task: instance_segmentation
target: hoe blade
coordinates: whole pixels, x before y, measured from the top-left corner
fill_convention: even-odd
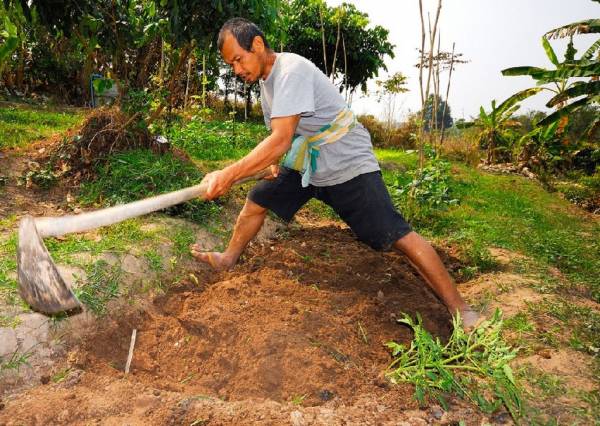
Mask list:
[[[19,291],[22,298],[35,310],[47,314],[52,314],[76,309],[82,306],[68,285],[64,281],[45,246],[32,217],[26,216],[20,222],[18,237],[17,266],[18,271]]]

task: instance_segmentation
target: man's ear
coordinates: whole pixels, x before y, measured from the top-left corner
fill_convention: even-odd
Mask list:
[[[261,54],[265,51],[265,47],[263,39],[259,36],[255,36],[252,42],[251,48],[251,52],[259,54]]]

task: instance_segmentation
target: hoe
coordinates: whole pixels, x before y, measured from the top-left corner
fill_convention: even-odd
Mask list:
[[[62,277],[44,243],[43,238],[60,236],[71,233],[82,232],[120,222],[127,219],[140,216],[196,198],[204,198],[207,189],[204,183],[187,188],[130,203],[82,214],[57,217],[46,217],[34,218],[30,216],[23,217],[20,222],[18,234],[17,266],[18,272],[19,291],[22,298],[35,310],[48,315],[66,311],[81,310],[81,303]],[[252,176],[235,182],[236,185],[252,180],[260,179],[271,174],[268,168]]]

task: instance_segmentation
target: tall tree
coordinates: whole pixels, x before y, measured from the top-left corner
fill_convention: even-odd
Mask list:
[[[378,102],[384,103],[385,124],[386,136],[385,134],[386,143],[389,142],[391,135],[391,131],[394,125],[397,109],[397,98],[399,94],[407,92],[406,83],[407,77],[400,72],[396,72],[387,79],[385,80],[377,80],[376,84],[378,88],[376,92]]]
[[[438,129],[452,127],[453,123],[453,119],[451,115],[451,110],[446,101],[435,95],[431,94],[428,98],[425,105],[425,109],[423,113],[424,126],[425,132],[431,132]]]
[[[387,56],[394,58],[393,46],[388,40],[389,31],[380,26],[370,26],[368,15],[360,11],[353,5],[345,3],[338,8],[331,8],[322,0],[292,0],[287,9],[289,26],[286,32],[287,40],[282,49],[303,55],[313,62],[324,72],[331,76],[342,90],[346,88],[352,92],[359,88],[366,92],[368,80],[377,76],[381,69],[387,70],[384,61]],[[344,61],[341,55],[346,52]]]

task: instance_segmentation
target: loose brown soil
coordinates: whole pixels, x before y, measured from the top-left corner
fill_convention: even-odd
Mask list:
[[[250,249],[245,260],[231,272],[215,274],[198,267],[199,284],[185,282],[162,295],[133,306],[123,305],[82,333],[71,333],[66,336],[70,350],[68,356],[33,388],[12,396],[6,395],[0,415],[0,424],[86,424],[97,422],[104,424],[187,424],[204,419],[206,424],[397,424],[403,420],[415,425],[435,420],[431,412],[418,410],[409,385],[389,386],[382,374],[391,360],[384,343],[390,340],[408,343],[412,333],[395,322],[401,312],[422,313],[427,329],[443,338],[448,335],[450,318],[446,309],[428,290],[401,256],[374,252],[354,240],[349,230],[330,225],[292,229],[283,237],[268,244],[257,244]],[[456,403],[454,410],[443,415],[444,421],[465,418],[478,422],[480,418],[472,409]],[[127,377],[123,373],[133,328],[138,330],[131,372]]]

